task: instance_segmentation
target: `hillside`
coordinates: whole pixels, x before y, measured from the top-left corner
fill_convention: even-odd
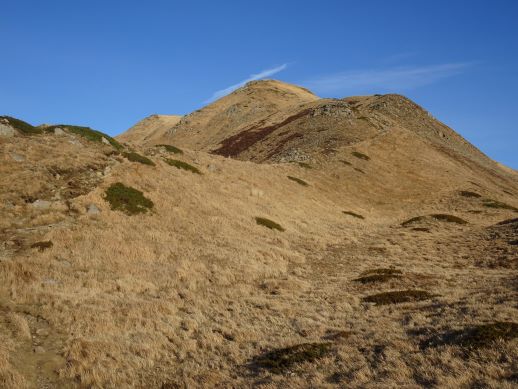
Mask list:
[[[253,83],[169,125],[157,117],[114,139],[90,128],[67,125],[38,127],[10,117],[0,117],[0,368],[0,388],[121,387],[172,388],[283,387],[505,387],[515,387],[518,352],[518,310],[516,303],[518,280],[518,179],[515,171],[501,167],[407,98],[395,95],[321,99],[305,89],[274,81]]]
[[[139,122],[122,134],[121,134],[116,138],[122,142],[125,142],[129,144],[141,145],[150,142],[152,142],[163,137],[167,129],[173,126],[180,121],[181,117],[180,115],[152,115]]]

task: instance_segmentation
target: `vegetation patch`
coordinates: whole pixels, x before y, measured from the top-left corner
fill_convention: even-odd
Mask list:
[[[112,210],[122,211],[128,215],[133,215],[146,212],[154,206],[152,201],[144,196],[142,192],[119,182],[111,185],[106,191],[106,200],[110,205]]]
[[[497,225],[502,225],[513,224],[518,223],[518,218],[515,218],[511,219],[507,219],[497,223]]]
[[[425,227],[416,227],[411,229],[414,231],[423,232],[430,232],[430,229]]]
[[[43,130],[41,128],[32,126],[32,125],[22,120],[18,119],[8,116],[0,116],[0,120],[1,119],[7,120],[10,126],[22,133],[26,135],[30,135],[39,134],[43,133]]]
[[[305,343],[284,348],[281,348],[270,351],[259,356],[254,359],[253,364],[254,365],[278,374],[282,373],[299,364],[307,362],[313,362],[330,354],[332,350],[332,343],[326,342],[320,343]]]
[[[52,247],[53,246],[53,242],[51,241],[41,241],[39,242],[34,243],[29,247],[33,248],[38,249],[38,251],[42,252]]]
[[[426,300],[435,296],[425,291],[419,290],[403,290],[401,291],[397,291],[385,292],[369,296],[364,297],[362,301],[373,303],[377,305],[400,304],[398,303],[414,302]]]
[[[150,159],[135,152],[124,152],[123,155],[127,159],[132,162],[136,162],[147,165],[154,166],[155,166],[155,163],[151,160]]]
[[[291,176],[287,176],[287,178],[303,186],[309,186],[309,184],[303,180],[296,177]]]
[[[365,217],[359,214],[355,213],[351,211],[342,211],[342,213],[347,215],[352,216],[359,219],[365,219]]]
[[[185,162],[179,160],[171,159],[165,159],[165,162],[172,166],[176,167],[176,168],[184,170],[189,171],[196,174],[202,174],[200,170],[193,166]]]
[[[345,165],[349,166],[353,165],[349,162],[345,160],[341,160],[339,161]]]
[[[484,200],[483,204],[485,207],[499,209],[511,210],[517,212],[518,212],[518,208],[512,206],[502,202],[494,200]]]
[[[183,150],[180,149],[174,146],[165,144],[161,144],[156,146],[157,147],[162,147],[167,151],[176,154],[183,154]]]
[[[266,218],[258,217],[255,218],[257,224],[268,228],[280,231],[285,231],[285,230],[282,226],[275,222]]]
[[[372,269],[365,271],[360,274],[360,276],[377,275],[381,274],[394,275],[401,275],[402,273],[400,270],[392,268],[375,268],[377,269]]]
[[[445,345],[454,345],[473,350],[474,349],[484,348],[492,346],[496,341],[510,341],[514,339],[518,339],[518,323],[510,322],[494,322],[492,323],[479,325],[467,328],[462,330],[454,331],[439,335],[431,338],[422,343],[423,348],[440,346]]]
[[[103,138],[105,138],[115,149],[120,150],[124,148],[120,143],[113,138],[108,135],[96,130],[94,130],[88,127],[77,126],[62,124],[58,125],[54,125],[44,128],[44,132],[53,132],[57,128],[61,128],[66,130],[72,133],[80,136],[90,141],[99,143],[103,143]]]
[[[304,168],[307,169],[312,169],[312,166],[310,164],[303,162],[298,162],[298,164],[299,166]]]
[[[357,158],[364,160],[370,160],[370,157],[360,152],[354,151],[351,154]]]
[[[471,198],[480,198],[481,196],[481,195],[475,192],[469,191],[460,191],[459,194],[464,197]]]
[[[383,273],[379,274],[374,274],[370,275],[362,276],[354,280],[355,282],[359,282],[363,284],[376,283],[386,282],[387,281],[394,278],[400,278],[400,276],[396,274],[388,274]]]
[[[423,221],[427,219],[427,218],[431,218],[439,221],[459,224],[463,225],[468,223],[467,222],[467,221],[459,217],[453,215],[445,214],[431,214],[433,215],[415,217],[401,223],[402,226],[405,227],[414,223]]]

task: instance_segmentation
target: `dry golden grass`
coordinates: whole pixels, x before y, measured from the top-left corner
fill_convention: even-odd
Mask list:
[[[502,194],[502,187],[518,194],[518,184],[512,173],[488,168],[470,160],[450,155],[401,129],[362,143],[360,150],[370,157],[363,175],[338,161],[351,154],[351,147],[340,148],[341,156],[315,159],[308,170],[294,164],[254,164],[185,149],[181,159],[203,170],[203,176],[173,168],[157,157],[153,168],[111,155],[109,146],[94,145],[72,136],[37,135],[37,139],[0,140],[0,372],[0,388],[90,387],[95,388],[240,387],[289,388],[372,387],[516,387],[518,342],[511,339],[495,339],[496,344],[468,354],[459,343],[422,348],[433,336],[491,323],[517,321],[518,268],[497,261],[505,252],[509,262],[518,256],[518,247],[508,244],[512,223],[495,227],[496,222],[517,217],[511,209],[480,207],[481,213],[470,213],[478,200],[458,195],[471,181],[480,183],[477,193],[517,207],[514,196]],[[105,198],[106,189],[118,182],[140,191],[155,204],[152,211],[131,216],[112,210]],[[363,301],[364,297],[399,290],[422,290],[434,295],[433,299],[378,306]],[[454,214],[470,223],[463,224],[428,221],[430,234],[399,226],[414,215]],[[296,356],[277,369],[267,362],[258,370],[253,362],[287,354]],[[381,282],[356,282],[358,276],[381,274],[403,272]],[[286,230],[282,233],[256,224],[258,216],[277,222]],[[301,177],[312,185],[301,188],[285,177]],[[344,216],[343,209],[355,211],[365,219]],[[54,244],[41,251],[32,244],[49,241]],[[12,153],[24,156],[24,161],[13,160]],[[94,203],[99,212],[87,212]]]

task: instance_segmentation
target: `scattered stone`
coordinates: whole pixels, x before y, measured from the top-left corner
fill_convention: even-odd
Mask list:
[[[30,204],[33,208],[42,209],[49,209],[52,204],[50,201],[42,200],[39,199]]]
[[[214,172],[218,170],[216,166],[214,164],[211,164],[207,165],[207,170],[210,172]]]
[[[61,128],[57,127],[54,130],[54,134],[58,136],[61,136],[65,135],[65,131]]]
[[[101,137],[101,140],[103,144],[110,145],[110,143],[105,137]]]
[[[21,162],[25,160],[25,157],[22,155],[16,153],[12,153],[11,151],[10,155],[12,159],[18,162]]]
[[[96,215],[100,213],[101,212],[99,208],[94,204],[92,203],[87,206],[87,213],[90,215]]]
[[[13,137],[16,133],[16,131],[11,126],[1,123],[0,124],[0,137]]]

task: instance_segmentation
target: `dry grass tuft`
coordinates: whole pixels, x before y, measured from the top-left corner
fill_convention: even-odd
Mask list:
[[[369,296],[364,297],[362,301],[373,303],[377,305],[383,305],[403,303],[410,302],[414,302],[426,300],[435,296],[425,291],[419,290],[403,290],[401,291],[397,291],[385,292]]]
[[[38,251],[42,252],[49,248],[50,248],[53,246],[53,242],[51,241],[41,241],[39,242],[33,243],[31,246],[31,248],[35,248],[39,250]]]
[[[262,368],[278,374],[286,371],[296,365],[307,362],[309,363],[329,355],[332,350],[332,344],[327,342],[323,342],[321,343],[305,343],[284,348],[275,349],[259,356],[252,361],[252,366]]]
[[[151,160],[150,159],[135,152],[124,152],[123,155],[127,159],[132,162],[136,162],[147,165],[154,166],[155,166],[155,163]]]
[[[133,215],[146,212],[154,206],[153,202],[145,197],[142,192],[119,182],[111,185],[106,191],[106,200],[110,205],[112,210],[119,210],[129,215]]]
[[[172,166],[176,167],[176,168],[184,170],[189,171],[196,174],[202,174],[200,170],[193,166],[185,162],[179,160],[171,159],[165,159],[165,162]]]
[[[282,226],[275,222],[269,219],[261,217],[256,217],[255,219],[257,224],[260,225],[267,227],[267,228],[277,230],[283,232],[281,231],[285,231],[285,230]]]
[[[291,176],[287,176],[287,178],[303,186],[309,186],[309,184],[303,180],[296,177]]]

